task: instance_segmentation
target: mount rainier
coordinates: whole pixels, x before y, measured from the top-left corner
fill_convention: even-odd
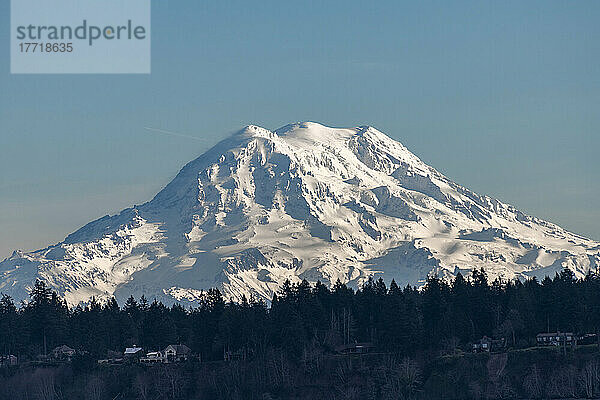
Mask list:
[[[187,165],[150,202],[89,223],[58,244],[30,253],[17,252],[0,263],[0,291],[20,300],[26,299],[35,279],[43,279],[72,305],[89,300],[93,296],[101,300],[114,295],[120,301],[132,294],[171,303],[176,301],[194,303],[205,289],[218,286],[228,298],[239,300],[245,294],[269,300],[285,280],[320,281],[332,285],[338,280],[357,287],[370,277],[382,277],[388,282],[394,279],[400,284],[422,285],[429,273],[446,277],[483,267],[491,279],[498,277],[506,279],[549,276],[567,266],[579,277],[600,266],[600,244],[567,231],[551,223],[527,215],[501,201],[474,193],[459,185],[426,164],[400,144],[372,127],[340,129],[309,122],[289,125],[274,131],[250,125],[223,141]]]

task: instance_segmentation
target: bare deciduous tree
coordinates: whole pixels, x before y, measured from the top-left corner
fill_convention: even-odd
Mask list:
[[[420,370],[415,362],[409,358],[404,358],[399,364],[393,359],[388,360],[388,368],[385,374],[385,382],[382,389],[384,399],[411,399],[416,396],[418,388],[421,383],[421,374]]]
[[[288,385],[291,381],[291,367],[289,362],[283,352],[272,352],[267,364],[268,368],[268,374],[270,383],[276,387]]]
[[[85,400],[103,400],[106,394],[106,390],[104,381],[97,376],[88,377],[85,389]]]
[[[572,365],[567,365],[553,371],[548,382],[547,388],[548,396],[555,398],[573,398],[577,397],[577,380],[578,376],[576,367]]]
[[[304,371],[308,374],[312,376],[320,374],[321,370],[321,364],[323,356],[323,353],[318,344],[313,341],[308,345],[304,347],[301,361],[302,360]]]
[[[582,369],[580,375],[580,380],[581,386],[587,398],[593,398],[598,395],[600,391],[598,387],[600,383],[600,368],[596,360],[592,360],[587,363]]]
[[[161,382],[165,384],[168,389],[167,394],[168,398],[177,399],[181,397],[183,385],[184,385],[185,378],[181,369],[175,366],[167,365],[160,369]]]
[[[529,373],[525,377],[523,383],[523,387],[527,395],[531,398],[541,398],[543,394],[543,379],[542,374],[538,366],[535,363],[531,368]]]
[[[48,369],[39,369],[34,372],[33,379],[33,386],[36,388],[37,396],[40,400],[54,400],[58,398],[58,393],[56,387],[55,380],[55,371]]]
[[[146,374],[137,374],[134,384],[138,394],[139,400],[147,400],[150,398],[151,386],[151,382],[149,378]]]

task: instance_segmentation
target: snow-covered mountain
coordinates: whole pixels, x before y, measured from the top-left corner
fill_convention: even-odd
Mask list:
[[[293,281],[304,279],[332,284],[338,280],[358,286],[372,275],[403,284],[421,285],[431,272],[444,278],[482,266],[491,278],[498,276],[506,278],[553,275],[566,265],[579,276],[600,266],[600,244],[567,231],[551,223],[527,215],[499,200],[479,195],[451,181],[407,150],[404,146],[370,126],[339,130],[308,122],[289,125],[274,131],[251,125],[223,141],[189,164],[150,202],[89,223],[58,244],[32,253],[16,252],[0,264],[0,291],[23,300],[36,278],[44,279],[72,304],[115,295],[118,300],[142,294],[168,302],[194,302],[205,288],[220,287],[228,297],[240,299],[242,295],[269,298],[286,279]]]

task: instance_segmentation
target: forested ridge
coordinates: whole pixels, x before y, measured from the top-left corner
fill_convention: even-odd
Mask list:
[[[321,283],[311,286],[306,280],[296,284],[286,283],[274,297],[270,307],[262,301],[247,299],[240,303],[228,302],[216,288],[206,291],[199,301],[199,306],[187,309],[178,304],[168,307],[157,301],[129,298],[121,308],[114,298],[103,304],[93,300],[87,305],[69,309],[61,298],[40,281],[35,284],[28,302],[17,306],[7,295],[0,298],[0,349],[2,353],[34,358],[44,352],[44,340],[48,349],[64,344],[100,357],[110,350],[118,351],[135,343],[147,349],[159,349],[174,343],[184,343],[205,360],[222,359],[224,348],[233,351],[244,348],[258,354],[272,347],[281,350],[293,357],[299,357],[305,347],[316,343],[331,347],[348,342],[371,342],[381,351],[410,355],[425,351],[440,351],[452,346],[460,347],[483,336],[505,337],[509,346],[523,347],[531,343],[536,334],[547,330],[579,333],[596,332],[600,326],[600,277],[592,272],[582,279],[575,279],[571,271],[566,269],[551,279],[489,283],[484,271],[475,271],[468,280],[460,274],[450,283],[431,276],[421,290],[408,286],[401,289],[393,280],[388,288],[382,279],[369,281],[357,291],[337,282],[331,289]]]
[[[147,351],[161,349],[170,344],[187,344],[198,357],[196,365],[220,362],[209,369],[227,375],[231,372],[223,361],[224,351],[241,354],[246,367],[285,364],[288,371],[295,371],[305,377],[311,374],[339,377],[340,363],[326,371],[337,346],[350,343],[371,342],[376,352],[360,362],[381,363],[414,372],[414,382],[400,390],[408,399],[422,394],[427,387],[425,377],[433,371],[431,362],[441,356],[452,356],[471,352],[470,343],[486,336],[505,339],[508,349],[522,349],[535,346],[535,334],[548,331],[566,331],[578,334],[597,332],[600,327],[600,276],[592,272],[582,279],[576,279],[570,270],[566,269],[553,278],[489,282],[484,271],[476,271],[467,279],[460,274],[450,282],[431,276],[421,290],[410,286],[401,288],[393,280],[388,288],[382,279],[370,280],[357,291],[338,282],[330,289],[320,282],[312,286],[306,281],[293,284],[286,282],[270,304],[251,298],[238,303],[227,301],[217,289],[208,290],[202,296],[197,307],[185,308],[178,304],[168,307],[157,301],[129,298],[121,307],[114,298],[102,304],[93,299],[88,305],[71,308],[41,281],[37,281],[27,302],[17,306],[8,295],[0,298],[0,351],[4,354],[15,354],[22,360],[35,360],[56,346],[66,344],[82,354],[73,363],[73,368],[97,370],[96,359],[105,358],[108,351],[122,351],[126,346],[139,345]],[[257,390],[251,397],[236,397],[227,390],[214,398],[259,398]],[[467,382],[462,382],[465,394],[474,392]],[[372,392],[383,396],[384,383]],[[284,381],[278,382],[280,390],[286,393]],[[365,398],[361,388],[356,398]],[[217,381],[210,381],[215,388],[219,386]]]

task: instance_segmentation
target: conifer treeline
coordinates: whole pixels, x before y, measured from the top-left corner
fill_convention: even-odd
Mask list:
[[[197,307],[187,309],[178,304],[168,307],[157,301],[150,302],[143,296],[137,301],[131,296],[121,308],[114,298],[103,304],[93,300],[86,306],[69,309],[63,300],[41,281],[36,282],[28,301],[19,307],[5,294],[0,300],[0,352],[33,358],[63,343],[101,358],[110,350],[121,351],[125,346],[140,345],[148,350],[164,348],[167,344],[184,343],[205,360],[221,360],[224,351],[239,352],[252,356],[276,349],[295,359],[315,346],[332,350],[338,345],[357,342],[371,342],[380,350],[409,356],[421,352],[457,349],[483,336],[505,337],[509,346],[522,347],[534,344],[536,333],[557,330],[578,333],[597,332],[600,328],[600,277],[592,272],[582,279],[575,279],[571,271],[566,269],[552,279],[489,283],[484,271],[474,271],[469,280],[459,274],[450,284],[431,276],[422,290],[408,286],[401,289],[393,280],[388,288],[382,279],[367,282],[360,290],[354,290],[339,282],[330,289],[321,283],[311,286],[306,280],[296,284],[286,282],[269,307],[264,302],[252,299],[236,303],[226,301],[216,288],[204,292]]]

